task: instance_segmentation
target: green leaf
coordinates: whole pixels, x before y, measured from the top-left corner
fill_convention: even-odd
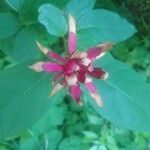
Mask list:
[[[15,16],[11,15],[12,14],[0,13],[0,39],[1,39],[9,37],[18,31],[20,27],[19,23]]]
[[[78,30],[77,33],[77,46],[78,50],[85,50],[89,48],[97,45],[102,41],[102,37],[97,34],[99,29],[97,28],[86,28],[84,29]],[[105,40],[108,41],[110,40]]]
[[[38,24],[38,9],[41,5],[49,2],[49,0],[26,0],[21,10],[21,13],[20,11],[22,21],[26,24],[26,23],[30,25],[32,24],[33,25]]]
[[[66,9],[67,13],[71,13],[74,17],[75,15],[75,17],[77,21],[84,15],[89,11],[93,9],[95,2],[95,0],[71,0],[68,4]]]
[[[36,41],[38,37],[38,35],[35,31],[30,28],[25,28],[21,30],[17,36],[14,42],[14,47],[12,51],[12,54],[11,54],[17,61],[21,62],[25,62],[35,60],[40,58],[41,54],[39,48],[37,46]]]
[[[49,131],[52,127],[55,127],[59,125],[62,125],[64,120],[65,116],[66,113],[64,113],[63,106],[61,107],[57,107],[53,105],[50,106],[50,111],[44,115],[44,117],[39,120],[33,127],[32,125],[32,130],[36,136],[40,136],[40,135],[45,133]],[[59,92],[58,96],[61,97],[59,96],[63,97],[63,95]],[[55,107],[56,108],[56,112],[55,109]]]
[[[5,60],[0,58],[0,70],[2,70],[4,68],[5,64]]]
[[[19,11],[24,3],[26,1],[24,0],[5,0],[10,6],[11,7],[16,11]]]
[[[69,150],[77,150],[75,149],[83,150],[88,149],[89,145],[88,147],[88,143],[84,142],[83,139],[82,139],[78,136],[72,136],[68,138],[64,138],[62,142],[60,144],[59,149],[62,150],[66,149]]]
[[[0,150],[9,150],[6,146],[0,145]]]
[[[83,131],[82,133],[87,137],[85,138],[94,139],[92,140],[97,139],[98,139],[98,135],[96,133],[89,131]]]
[[[59,37],[64,35],[67,31],[67,23],[64,16],[63,16],[61,11],[56,7],[50,4],[47,4],[40,6],[39,11],[39,16],[38,18],[39,22],[43,24],[46,28],[49,33],[55,36],[58,36]]]
[[[3,52],[9,56],[14,58],[17,61],[21,63],[27,62],[30,61],[37,60],[41,57],[41,53],[38,47],[37,48],[36,40],[39,38],[38,35],[41,32],[36,31],[31,28],[23,28],[17,35],[10,38],[5,39],[1,40],[0,41],[0,47],[3,51]]]
[[[26,149],[31,150],[39,150],[40,148],[39,147],[39,143],[37,143],[37,141],[32,137],[23,137],[22,139],[21,137],[20,144],[20,148],[18,149],[23,150],[28,150]]]
[[[105,81],[96,80],[95,82],[98,92],[101,94],[104,101],[104,107],[102,108],[98,107],[93,100],[89,99],[89,96],[88,96],[85,91],[86,96],[85,97],[90,100],[90,103],[96,111],[106,119],[110,121],[114,124],[122,127],[134,130],[145,131],[150,130],[150,110],[149,112],[150,104],[150,85],[146,83],[145,83],[144,79],[133,70],[126,65],[118,61],[113,59],[110,55],[107,55],[99,61],[97,61],[96,65],[100,67],[101,67],[109,72],[109,78]]]
[[[87,116],[88,118],[89,123],[95,125],[103,125],[104,123],[103,119],[98,116],[99,115],[94,115],[89,113]]]
[[[89,36],[92,40],[93,38],[96,42],[99,41],[99,43],[109,41],[115,42],[119,42],[125,40],[131,36],[136,32],[136,30],[133,25],[132,25],[125,19],[121,17],[117,14],[107,10],[102,9],[98,9],[96,10],[90,11],[83,16],[78,23],[78,27],[82,33],[80,36],[84,36],[84,40],[88,42]]]
[[[64,120],[67,113],[66,109],[67,110],[66,106],[65,108],[61,103],[62,107],[60,106],[55,106],[51,107],[50,111],[49,112],[49,120],[50,124],[54,126],[61,125],[62,125]],[[62,94],[61,97],[63,98]],[[57,113],[57,117],[56,115]]]
[[[32,125],[48,111],[50,104],[50,99],[48,96],[52,88],[50,81],[50,77],[48,74],[38,73],[35,72],[30,69],[26,66],[20,65],[21,66],[16,66],[6,70],[0,73],[0,98],[1,96],[0,103],[0,133],[0,138],[5,138],[9,136],[11,136],[24,130]]]
[[[48,139],[49,144],[50,142],[49,149],[52,150],[56,150],[57,146],[59,143],[63,135],[62,132],[61,132],[58,130],[54,130],[52,131],[51,131],[46,135]]]
[[[66,4],[69,1],[67,0],[60,0],[62,1],[58,0],[26,0],[22,8],[20,14],[21,12],[21,18],[23,21],[35,24],[39,23],[38,22],[38,10],[41,5],[45,4],[50,3],[55,6],[60,8],[64,8]]]
[[[0,42],[0,48],[6,55],[11,56],[11,52],[13,48],[15,36],[12,36],[12,37],[4,39],[1,39]]]

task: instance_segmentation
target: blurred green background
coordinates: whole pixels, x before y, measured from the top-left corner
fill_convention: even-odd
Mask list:
[[[66,96],[63,101],[59,99],[52,105],[49,112],[40,120],[32,127],[20,135],[17,135],[4,140],[0,140],[0,150],[58,150],[56,149],[65,150],[150,150],[150,133],[135,132],[120,128],[99,117],[99,115],[89,106],[78,107],[75,103],[71,101],[69,96]],[[122,16],[126,18],[136,27],[138,32],[132,37],[126,41],[118,44],[116,46],[111,52],[115,58],[128,64],[145,77],[146,82],[150,82],[150,15],[150,0],[97,0],[95,8],[104,8],[116,12]],[[1,69],[13,60],[7,57],[0,51],[0,69]]]

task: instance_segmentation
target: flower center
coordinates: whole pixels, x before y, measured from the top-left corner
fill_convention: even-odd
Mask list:
[[[76,59],[70,59],[64,66],[64,71],[66,75],[71,75],[76,72],[79,68],[79,67],[77,63],[78,60]]]

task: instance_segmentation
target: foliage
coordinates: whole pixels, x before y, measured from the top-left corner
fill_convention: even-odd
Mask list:
[[[49,112],[33,126],[25,132],[18,138],[10,138],[6,141],[0,141],[4,144],[2,146],[8,149],[19,149],[24,150],[29,149],[34,150],[41,149],[48,149],[53,150],[57,149],[64,150],[62,149],[73,150],[77,147],[79,150],[90,149],[96,149],[100,148],[114,150],[128,150],[137,149],[141,150],[144,149],[149,148],[149,143],[150,135],[146,133],[131,132],[130,130],[121,129],[116,126],[114,126],[105,120],[99,117],[99,115],[92,110],[89,106],[85,106],[81,109],[74,103],[70,101],[70,97],[65,97],[65,101],[58,101],[53,104]]]
[[[144,81],[146,75],[149,82],[150,72],[149,36],[143,38],[135,37],[125,42],[121,42],[131,37],[136,31],[135,27],[116,13],[119,8],[115,6],[121,3],[120,1],[113,3],[109,0],[101,2],[97,1],[95,7],[102,7],[101,3],[104,5],[102,9],[93,9],[95,0],[81,0],[80,5],[78,0],[63,1],[41,0],[4,0],[0,6],[0,71],[0,135],[1,141],[0,150],[19,149],[34,149],[63,149],[71,150],[75,148],[78,149],[88,149],[92,150],[101,149],[120,150],[140,149],[148,149],[150,136],[148,133],[132,132],[126,129],[141,131],[150,131],[149,111],[150,85]],[[65,90],[50,98],[48,96],[52,88],[51,81],[51,75],[36,73],[30,70],[27,66],[36,60],[45,59],[43,55],[40,53],[36,44],[36,39],[48,47],[52,47],[56,51],[60,53],[65,53],[68,30],[68,12],[72,12],[77,21],[78,50],[84,50],[90,47],[106,41],[112,41],[116,43],[120,42],[111,52],[114,57],[122,61],[127,63],[141,73],[141,75],[134,71],[128,66],[116,60],[109,54],[108,54],[95,65],[101,66],[110,73],[110,78],[105,81],[94,81],[105,102],[105,106],[101,109],[90,98],[86,91],[84,97],[85,105],[80,108],[75,104],[67,94]],[[134,19],[123,5],[121,14],[128,16],[133,21]],[[114,12],[103,9],[111,7]],[[127,0],[126,4],[130,3]],[[141,27],[139,24],[137,27]]]

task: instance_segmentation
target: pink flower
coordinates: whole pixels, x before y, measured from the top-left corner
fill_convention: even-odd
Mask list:
[[[77,52],[76,49],[76,24],[75,20],[72,15],[69,14],[69,34],[68,49],[69,53],[66,57],[62,57],[56,53],[42,46],[41,44],[37,43],[41,51],[49,57],[56,61],[46,61],[48,62],[41,61],[29,67],[32,69],[38,72],[42,72],[41,71],[55,74],[53,81],[57,82],[57,83],[54,88],[51,92],[51,96],[55,94],[57,92],[63,87],[67,87],[69,90],[69,92],[72,97],[77,103],[81,105],[82,103],[81,97],[82,95],[82,91],[80,87],[80,84],[84,84],[85,86],[89,92],[90,96],[95,100],[98,105],[102,107],[103,103],[102,99],[100,95],[97,91],[95,86],[92,81],[91,77],[104,80],[108,77],[108,73],[101,69],[102,68],[95,67],[93,66],[93,62],[101,57],[105,54],[106,50],[112,48],[112,43],[105,43],[93,48],[88,49],[87,52]]]

